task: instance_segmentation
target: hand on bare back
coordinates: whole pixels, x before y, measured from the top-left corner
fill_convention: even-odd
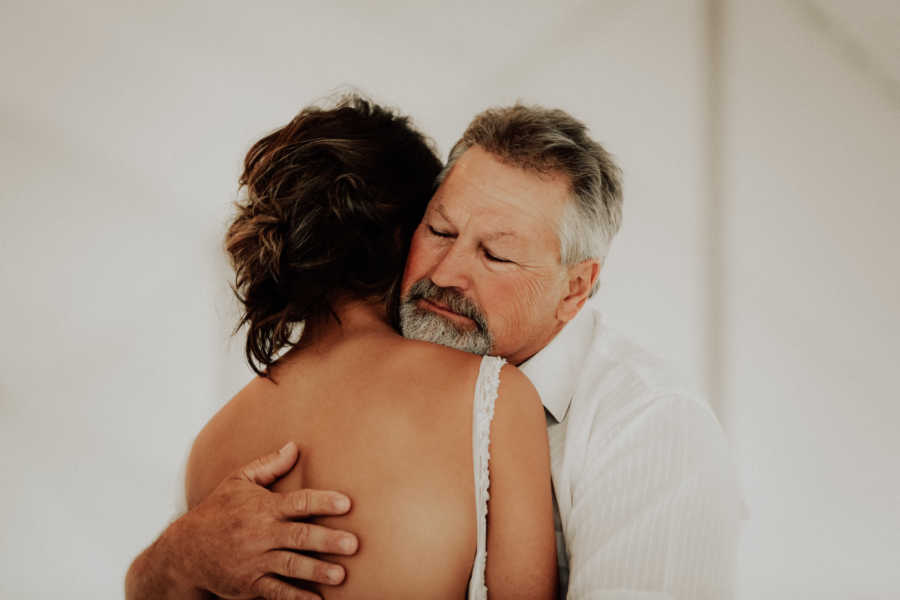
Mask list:
[[[280,578],[289,578],[337,585],[344,579],[345,573],[341,566],[323,562],[300,552],[317,552],[346,555],[356,553],[358,542],[352,534],[298,521],[311,516],[345,514],[350,508],[350,499],[340,493],[305,489],[287,493],[274,493],[264,488],[292,469],[298,457],[297,446],[290,442],[278,452],[261,457],[233,473],[219,484],[212,493],[169,527],[158,543],[164,544],[173,576],[196,590],[205,590],[223,598],[236,599],[263,597],[268,600],[309,600],[319,596],[299,589]]]

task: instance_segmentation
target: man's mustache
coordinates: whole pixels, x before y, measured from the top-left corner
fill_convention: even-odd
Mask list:
[[[475,324],[479,331],[487,333],[488,329],[486,318],[474,302],[460,293],[450,288],[444,288],[436,285],[429,278],[423,278],[414,283],[407,294],[407,302],[413,302],[419,299],[429,300],[445,306],[453,312],[471,319]]]

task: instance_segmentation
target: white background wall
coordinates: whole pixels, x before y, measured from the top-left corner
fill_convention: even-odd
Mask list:
[[[769,1],[736,3],[731,19],[727,97],[725,185],[725,342],[724,376],[729,428],[738,448],[751,514],[741,552],[741,584],[747,598],[895,598],[900,596],[900,399],[896,377],[900,356],[900,249],[900,70],[895,71],[892,89],[880,76],[879,67],[864,68],[854,38],[830,28],[801,5]],[[893,23],[895,59],[900,59],[900,14],[896,6],[881,19]]]
[[[900,584],[898,395],[890,379],[898,354],[899,320],[897,165],[900,152],[899,11],[889,3],[730,1],[721,5],[719,79],[711,77],[708,5],[697,0],[612,2],[505,2],[484,6],[425,2],[113,3],[3,3],[0,62],[0,252],[0,478],[0,597],[116,597],[129,561],[173,517],[181,464],[194,435],[213,412],[249,379],[238,340],[227,337],[236,313],[227,288],[228,270],[219,247],[243,154],[260,135],[286,121],[302,106],[348,83],[408,113],[436,142],[443,156],[477,110],[518,99],[566,108],[589,124],[596,138],[616,154],[626,173],[625,225],[613,248],[598,301],[613,324],[665,358],[703,393],[710,394],[734,443],[751,513],[741,544],[740,598],[891,598]],[[721,90],[721,113],[710,105],[713,91]]]

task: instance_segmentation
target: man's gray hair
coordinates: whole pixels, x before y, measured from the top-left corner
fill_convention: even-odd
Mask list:
[[[471,147],[477,145],[507,164],[537,173],[561,173],[568,177],[572,192],[572,201],[566,204],[559,226],[561,263],[568,266],[590,258],[603,260],[608,252],[611,241],[620,227],[622,216],[622,194],[621,171],[607,151],[588,136],[586,126],[562,110],[517,104],[509,107],[491,108],[477,115],[451,150],[446,165],[437,178],[437,184],[441,183],[461,155]],[[596,283],[591,294],[598,288]]]

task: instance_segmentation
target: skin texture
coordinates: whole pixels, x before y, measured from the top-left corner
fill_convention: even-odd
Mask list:
[[[354,508],[344,516],[310,519],[287,538],[289,543],[323,534],[319,527],[332,527],[357,532],[360,550],[351,558],[327,554],[320,557],[344,565],[348,577],[340,587],[296,585],[329,598],[463,598],[475,549],[474,483],[472,469],[472,398],[480,357],[427,343],[405,340],[387,325],[381,306],[352,301],[337,308],[340,324],[333,320],[319,326],[272,371],[274,381],[258,377],[225,406],[199,434],[189,459],[188,496],[202,508],[205,496],[226,475],[261,452],[275,439],[295,439],[301,448],[300,467],[275,483],[273,491],[286,492],[302,489],[338,489],[354,499]],[[493,427],[488,548],[491,553],[487,575],[493,598],[552,598],[555,593],[555,547],[547,444],[543,408],[528,379],[512,367],[504,367]],[[248,547],[257,543],[248,539],[234,542]]]
[[[213,594],[226,598],[281,598],[312,599],[314,594],[298,591],[275,578],[271,574],[338,583],[344,578],[343,569],[291,551],[318,550],[341,554],[352,553],[359,546],[355,536],[293,521],[313,515],[344,514],[350,509],[350,500],[342,494],[312,490],[302,490],[281,495],[270,492],[264,488],[290,471],[300,455],[296,443],[290,442],[280,450],[257,458],[231,473],[211,491],[203,490],[206,499],[189,498],[192,509],[167,528],[160,538],[134,561],[126,578],[126,598],[209,598]],[[197,478],[196,474],[188,473],[188,479]]]
[[[430,201],[424,218],[414,233],[402,283],[402,293],[406,294],[417,280],[427,278],[440,287],[454,289],[474,302],[486,317],[494,342],[491,354],[504,356],[513,364],[519,364],[544,347],[581,308],[599,272],[599,260],[590,260],[570,266],[561,265],[557,226],[570,193],[568,180],[560,174],[538,174],[509,165],[476,145],[462,155]],[[463,327],[472,327],[471,320],[421,299],[418,305]]]

